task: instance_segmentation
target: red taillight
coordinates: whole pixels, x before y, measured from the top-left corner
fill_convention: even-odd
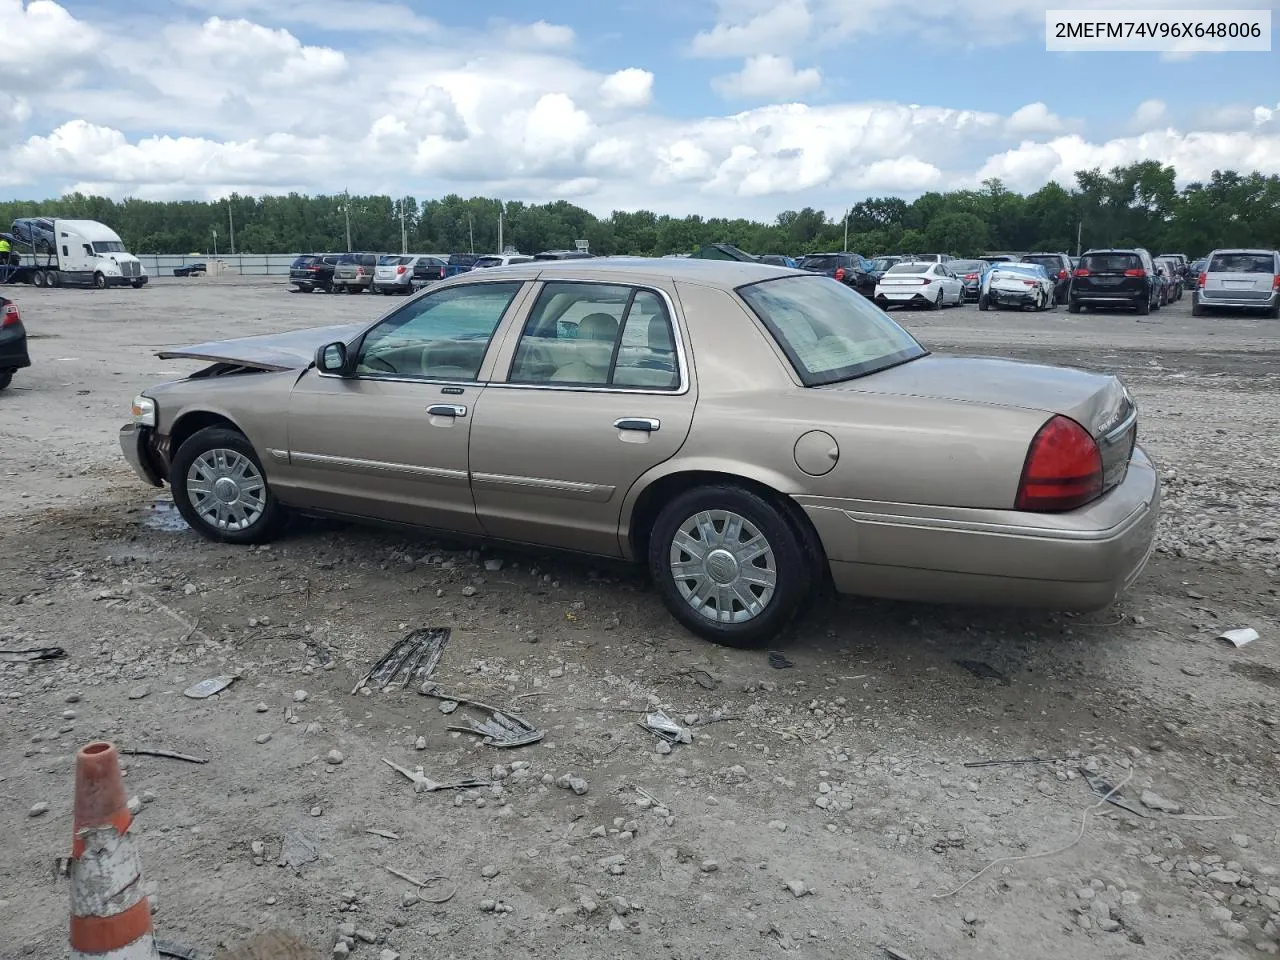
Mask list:
[[[1207,281],[1207,272],[1201,272],[1198,276],[1197,284],[1198,288],[1205,288]]]
[[[1034,287],[1038,285],[1038,281],[1030,280],[1023,280],[1024,285],[1031,287]]]
[[[1064,269],[1059,271],[1057,276],[1059,280],[1066,279],[1068,278],[1068,271]]]
[[[979,274],[975,273],[965,274],[964,278],[966,281],[979,279]]]
[[[407,268],[403,265],[398,265],[396,271],[396,275],[402,275],[406,272]]]
[[[1061,415],[1056,415],[1040,428],[1031,443],[1024,466],[1016,498],[1016,509],[1040,512],[1058,512],[1074,509],[1097,498],[1103,490],[1103,470],[1100,451],[1092,436],[1076,421]]]
[[[1280,274],[1276,274],[1273,279],[1273,289],[1280,290]]]
[[[843,267],[838,267],[835,271],[834,278],[839,281],[843,280],[845,275],[845,271]]]
[[[1090,275],[1090,270],[1083,268],[1077,268],[1074,272],[1074,277],[1086,277]]]
[[[0,327],[7,327],[17,325],[21,320],[19,311],[16,305],[12,303],[6,303],[0,315]]]
[[[1124,270],[1124,276],[1135,278],[1145,278],[1147,274],[1144,268],[1133,268]]]
[[[446,268],[442,265],[439,269],[439,278],[444,279],[446,275]]]

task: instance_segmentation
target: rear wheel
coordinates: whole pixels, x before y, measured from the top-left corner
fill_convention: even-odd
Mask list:
[[[943,310],[944,292],[940,289],[937,296],[932,305],[932,309],[939,311]]]
[[[1150,314],[1151,310],[1151,303],[1148,298],[1144,297],[1137,307],[1137,313],[1144,316]]]
[[[42,288],[46,286],[47,282],[46,272],[38,269],[33,271],[32,278],[32,282],[34,286]]]
[[[1081,304],[1076,301],[1068,301],[1068,312],[1072,314],[1079,314],[1081,311]]]
[[[4,370],[0,370],[0,390],[3,390],[11,384],[14,374],[14,369],[6,369]]]
[[[734,646],[750,646],[770,641],[785,629],[814,589],[816,565],[806,548],[804,535],[784,509],[752,491],[737,486],[719,485],[695,488],[673,498],[658,515],[651,534],[648,561],[657,588],[670,613],[688,629],[716,643]]]
[[[981,311],[987,311],[990,307],[989,298],[985,295],[980,295],[978,299],[978,309]]]
[[[1201,304],[1193,299],[1192,310],[1192,316],[1197,317],[1202,317],[1206,315],[1206,310]]]
[[[196,432],[182,444],[173,460],[170,478],[175,504],[186,521],[207,539],[238,544],[262,543],[275,538],[286,519],[286,511],[269,488],[260,460],[246,437],[235,430],[223,427],[209,427]]]

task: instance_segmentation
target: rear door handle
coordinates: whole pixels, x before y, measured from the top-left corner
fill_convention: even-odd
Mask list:
[[[437,404],[427,407],[427,413],[432,416],[459,417],[465,417],[467,413],[467,406],[458,404]]]
[[[641,431],[649,433],[658,431],[660,428],[660,420],[653,418],[620,418],[614,421],[614,425],[617,429],[622,430]]]

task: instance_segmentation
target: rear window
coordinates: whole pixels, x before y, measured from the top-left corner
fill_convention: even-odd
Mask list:
[[[889,274],[923,274],[928,272],[934,264],[930,262],[908,262],[896,264],[885,271]]]
[[[977,260],[957,260],[950,262],[949,267],[955,273],[966,273],[982,271],[989,265],[983,261]]]
[[[1214,255],[1211,259],[1207,272],[1212,273],[1248,273],[1271,274],[1275,272],[1275,259],[1273,254],[1247,253],[1227,253]]]
[[[1138,269],[1143,267],[1141,259],[1137,254],[1125,253],[1102,253],[1085,255],[1080,262],[1080,268],[1098,273],[1121,272],[1132,269]]]
[[[771,333],[806,386],[819,386],[866,375],[921,357],[928,352],[885,313],[845,285],[825,277],[792,275],[740,287],[738,293]]]
[[[808,255],[801,260],[800,267],[807,270],[833,270],[845,265],[845,258],[833,255]]]
[[[1032,264],[1038,264],[1045,267],[1046,269],[1055,271],[1063,268],[1061,258],[1050,256],[1027,256],[1023,258],[1022,262]]]
[[[501,257],[481,257],[475,261],[474,268],[485,268],[498,266],[502,265],[503,261]]]
[[[291,263],[291,268],[299,268],[304,267],[314,262],[317,258],[313,256],[299,256]]]
[[[378,266],[386,266],[407,265],[413,262],[413,257],[408,256],[388,255],[384,255],[378,259]]]
[[[473,254],[451,254],[448,260],[448,265],[471,267],[475,264],[479,257]]]

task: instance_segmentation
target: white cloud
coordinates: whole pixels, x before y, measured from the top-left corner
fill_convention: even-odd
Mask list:
[[[389,33],[395,35],[424,35],[437,32],[440,28],[434,21],[423,17],[404,4],[379,0],[178,0],[183,6],[221,15],[251,18],[258,22],[277,24],[303,24],[309,27],[346,35],[354,33]]]
[[[937,186],[943,179],[942,171],[936,166],[911,156],[878,160],[857,171],[851,179],[851,185],[867,190],[888,190],[902,192],[918,192]]]
[[[1139,104],[1132,115],[1130,123],[1134,127],[1140,130],[1147,130],[1163,122],[1167,115],[1167,104],[1161,99],[1148,99]]]
[[[1011,134],[1055,133],[1063,129],[1064,124],[1061,118],[1050,111],[1044,102],[1034,102],[1017,109],[1009,118],[1006,127]]]
[[[347,68],[346,58],[342,52],[327,47],[305,46],[286,29],[272,29],[244,20],[226,20],[212,16],[196,30],[178,28],[173,31],[173,41],[180,46],[184,58],[202,59],[217,72],[236,73],[248,70],[265,82],[295,85],[314,83],[335,78]]]
[[[797,70],[790,58],[764,54],[749,57],[739,72],[713,78],[712,86],[720,95],[730,99],[744,99],[778,101],[795,98],[818,89],[822,83],[821,73],[816,67]]]
[[[543,19],[530,24],[505,24],[500,26],[501,39],[514,46],[553,48],[571,46],[575,39],[575,32],[570,26],[551,24]]]
[[[599,90],[602,101],[606,107],[646,107],[652,100],[654,76],[651,72],[636,68],[625,68],[609,75],[601,82]]]
[[[721,19],[712,29],[698,33],[692,40],[690,51],[695,56],[716,58],[745,56],[789,50],[807,36],[813,21],[806,0],[782,0],[776,4],[757,0],[721,0]]]
[[[56,84],[65,79],[59,74],[62,68],[76,65],[99,47],[103,41],[99,31],[72,16],[65,8],[50,0],[0,0],[0,76],[4,78],[6,88],[32,80],[45,84]]]

